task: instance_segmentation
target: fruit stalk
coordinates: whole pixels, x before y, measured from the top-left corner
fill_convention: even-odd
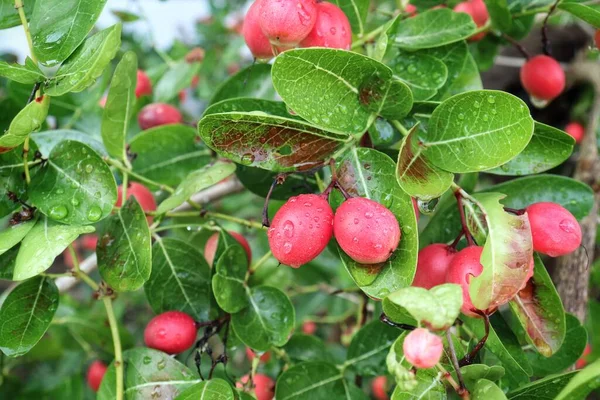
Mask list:
[[[114,312],[111,299],[108,295],[102,298],[105,307],[109,323],[114,346],[115,359],[113,363],[115,367],[116,381],[116,400],[123,400],[124,396],[124,371],[122,349],[117,323]]]

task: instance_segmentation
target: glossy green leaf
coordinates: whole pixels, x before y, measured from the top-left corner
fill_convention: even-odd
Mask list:
[[[18,12],[15,8],[15,4],[14,0],[0,0],[0,29],[4,29],[19,25],[21,25],[21,21]],[[35,5],[36,0],[30,0],[24,2],[24,9],[27,20],[29,18],[33,9]]]
[[[506,400],[506,396],[502,389],[493,382],[487,379],[480,379],[475,385],[472,391],[472,400]]]
[[[280,101],[275,101],[260,99],[241,97],[243,98],[234,98],[223,100],[217,103],[212,104],[203,114],[205,116],[212,114],[253,112],[259,114],[277,116],[295,120],[305,122],[301,117],[291,113],[286,104]]]
[[[413,128],[409,134],[403,141],[398,156],[396,174],[396,178],[401,188],[408,194],[413,197],[417,197],[422,200],[430,200],[439,197],[448,190],[454,179],[454,174],[443,170],[437,167],[429,161],[427,155],[423,152],[423,148],[419,146],[418,140],[418,128]]]
[[[259,286],[248,290],[249,306],[243,310],[232,315],[231,324],[236,336],[245,344],[256,351],[266,351],[272,346],[283,346],[287,341],[295,325],[295,314],[293,306],[287,296],[277,288],[266,286]]]
[[[136,99],[135,92],[137,81],[137,70],[138,66],[136,53],[130,51],[124,54],[121,60],[115,70],[104,108],[101,129],[102,139],[108,153],[112,156],[123,161],[127,159],[126,140],[129,123],[132,114]]]
[[[470,364],[472,365],[467,365],[460,368],[461,373],[465,382],[465,386],[469,389],[472,390],[480,379],[484,379],[492,381],[497,381],[503,377],[505,373],[505,369],[503,367],[496,365],[489,366],[484,364]]]
[[[239,164],[236,169],[236,175],[245,188],[261,197],[266,197],[274,180],[278,174],[258,168],[248,167]],[[287,176],[284,183],[280,185],[276,185],[271,194],[271,199],[276,200],[286,200],[293,196],[309,192],[317,192],[318,188],[314,177],[300,174],[292,174]]]
[[[372,103],[378,107],[386,102],[387,93],[391,83],[392,73],[388,67],[375,60],[356,53],[340,50],[318,48],[289,50],[279,55],[275,61],[272,71],[273,83],[278,93],[293,111],[308,121],[326,130],[343,134],[362,134],[375,120],[377,113],[368,108]]]
[[[214,104],[221,101],[228,99],[245,97],[252,98],[256,98],[270,100],[275,100],[275,91],[273,87],[271,76],[271,64],[260,64],[256,63],[241,70],[220,85],[216,90],[211,99],[210,104]]]
[[[40,129],[42,125],[45,121],[47,116],[50,103],[50,98],[47,96],[42,96],[34,100],[25,106],[13,119],[8,129],[0,138],[0,149],[10,149],[23,143],[29,134]]]
[[[30,189],[30,199],[41,212],[53,219],[63,223],[83,225],[93,224],[106,217],[110,214],[117,199],[117,189],[114,177],[107,164],[89,147],[79,142],[67,140],[55,146],[50,154],[47,162],[32,179]]]
[[[4,153],[0,153],[0,219],[14,212],[19,207],[8,197],[8,192],[13,192],[19,199],[27,201],[27,185],[23,175],[24,170],[23,165],[23,146],[19,146],[14,149]],[[28,155],[28,159],[32,159],[34,155],[31,150]]]
[[[29,26],[31,33],[34,53],[39,61],[46,66],[54,66],[66,60],[84,40],[95,24],[107,0],[88,1],[84,0],[37,0],[31,16]]]
[[[233,390],[229,384],[223,379],[217,378],[201,382],[190,387],[178,395],[174,400],[234,400],[235,398]]]
[[[512,23],[512,16],[508,4],[507,0],[485,0],[485,4],[487,8],[492,24],[492,26],[504,32],[510,30]]]
[[[171,124],[144,130],[130,141],[130,152],[138,156],[132,162],[134,172],[154,181],[171,186],[177,186],[190,173],[207,165],[212,159],[210,150],[198,143],[196,133],[193,128],[177,124]]]
[[[190,86],[193,78],[199,71],[201,64],[196,62],[190,63],[183,60],[172,65],[164,74],[153,89],[153,98],[154,102],[159,102],[166,103],[177,97],[180,91]]]
[[[565,312],[561,300],[543,263],[539,256],[534,255],[535,265],[533,278],[529,280],[524,288],[520,290],[510,304],[511,309],[527,333],[526,337],[529,343],[533,344],[542,355],[549,357],[554,354],[561,348],[566,332]]]
[[[347,357],[344,366],[349,367],[359,375],[370,376],[384,375],[386,371],[385,360],[391,346],[399,335],[399,330],[376,320],[367,324],[358,331],[353,337],[347,352]]]
[[[473,58],[465,42],[461,41],[456,43],[426,50],[425,53],[434,57],[444,62],[448,70],[448,77],[442,88],[438,89],[438,93],[431,100],[444,100],[456,94],[474,90],[481,90],[483,87],[477,64]]]
[[[415,101],[424,101],[434,96],[437,92],[445,83],[448,77],[448,69],[444,63],[439,59],[424,52],[412,52],[398,51],[397,55],[391,62],[390,66],[396,76],[409,86],[413,94]]]
[[[337,173],[341,184],[350,194],[369,198],[382,204],[392,211],[398,220],[401,230],[401,240],[398,248],[385,263],[373,265],[362,265],[354,261],[339,248],[339,253],[343,263],[357,285],[368,295],[373,298],[380,299],[401,288],[409,286],[413,279],[416,263],[418,240],[416,222],[413,205],[411,199],[397,184],[395,177],[396,164],[386,155],[373,149],[361,148],[353,148],[337,161]],[[331,195],[332,203],[336,208],[344,198],[336,192]]]
[[[212,287],[215,298],[220,308],[229,313],[235,313],[241,311],[251,303],[247,293],[247,287],[245,279],[248,269],[248,261],[245,251],[242,246],[234,244],[226,248],[224,252],[220,255],[216,264],[215,271],[212,280]]]
[[[365,34],[367,16],[369,11],[369,0],[334,0],[333,3],[337,4],[348,18],[352,28],[352,33],[359,35]]]
[[[347,399],[346,383],[342,374],[334,365],[323,362],[305,362],[290,368],[281,374],[277,380],[275,396],[279,400],[326,399],[334,400],[343,399]]]
[[[33,84],[44,81],[46,77],[36,64],[28,57],[27,57],[24,65],[13,63],[8,63],[4,61],[0,61],[0,77],[4,77],[23,84]]]
[[[525,103],[518,98],[505,92],[482,90],[455,95],[436,108],[432,115],[426,132],[422,132],[420,137],[427,156],[434,164],[445,170],[458,173],[473,172],[489,169],[503,164],[515,157],[527,146],[533,133],[533,120]]]
[[[156,210],[160,213],[166,212],[186,202],[191,196],[199,191],[215,184],[234,173],[235,169],[235,164],[221,161],[216,161],[215,163],[206,166],[189,174],[180,184],[172,195],[163,201]]]
[[[97,247],[98,267],[101,275],[108,285],[118,292],[133,291],[141,287],[150,277],[152,265],[152,252],[149,227],[144,212],[136,199],[132,196],[127,201],[116,213],[107,218],[98,235],[99,239]]]
[[[115,16],[122,22],[126,23],[127,22],[134,22],[139,20],[140,16],[131,12],[122,10],[117,10],[111,9],[111,13]]]
[[[522,386],[508,393],[507,396],[509,400],[554,400],[557,393],[561,391],[578,372],[579,371],[574,371],[559,375],[552,375],[535,381]]]
[[[19,253],[17,257],[13,276],[13,280],[24,280],[35,276],[47,270],[52,264],[55,258],[63,252],[79,235],[94,232],[95,228],[91,226],[75,226],[59,224],[43,216],[38,219],[36,223],[23,239]]]
[[[401,21],[396,32],[395,45],[406,50],[415,50],[433,48],[449,44],[463,40],[472,35],[476,28],[475,24],[469,15],[462,13],[457,13],[447,8],[432,10],[419,14],[414,17]]]
[[[42,337],[49,327],[59,302],[59,296],[58,289],[51,278],[41,277],[36,277],[21,283],[10,292],[0,307],[0,350],[8,356],[13,357],[21,356],[28,352]]]
[[[33,219],[13,226],[9,226],[0,231],[0,255],[6,252],[21,241],[33,227],[37,220]]]
[[[45,93],[51,96],[59,96],[71,92],[80,92],[92,85],[101,74],[115,56],[121,44],[121,24],[116,24],[93,35],[86,39],[77,49],[61,66],[57,71],[55,76],[46,83]]]
[[[558,4],[558,8],[565,11],[586,22],[598,29],[600,29],[600,10],[596,8],[591,7],[585,4],[571,0],[566,0],[568,1],[563,1]]]
[[[203,257],[194,246],[178,239],[157,237],[152,250],[152,270],[149,278],[144,285],[144,290],[149,303],[156,315],[171,310],[178,310],[184,312],[198,320],[208,320],[211,303],[210,268]]]
[[[123,352],[124,366],[124,390],[125,398],[129,400],[145,400],[149,399],[164,400],[172,400],[185,390],[193,385],[201,382],[187,367],[167,354],[156,350],[145,348],[135,348]],[[104,376],[97,396],[97,400],[114,400],[116,396],[116,377],[114,361],[109,367]]]
[[[107,155],[106,150],[102,142],[95,136],[76,130],[58,129],[56,130],[49,130],[38,132],[34,132],[30,137],[35,143],[44,158],[48,158],[54,147],[66,140],[70,140],[80,142],[88,146],[101,156]]]
[[[407,84],[395,77],[388,82],[378,77],[372,77],[364,81],[359,88],[361,105],[366,109],[382,117],[390,119],[400,119],[407,115],[412,108],[413,100],[412,92]]]
[[[323,341],[314,335],[307,335],[300,333],[295,333],[289,340],[283,348],[289,358],[295,362],[312,361],[330,361],[330,357]]]
[[[391,397],[391,400],[414,400],[418,399],[435,400],[447,400],[446,391],[440,375],[434,371],[419,369],[416,374],[416,386],[410,390],[407,390],[400,385],[397,385]]]
[[[555,400],[582,400],[587,399],[589,394],[600,387],[600,360],[596,360],[595,362],[587,366],[574,376],[555,398]]]
[[[13,276],[14,272],[14,268],[16,263],[16,258],[20,249],[20,245],[16,245],[5,251],[0,255],[0,279],[7,280],[11,280]]]
[[[546,171],[559,165],[568,159],[572,152],[575,144],[575,140],[571,136],[560,130],[538,122],[535,122],[533,135],[530,142],[520,154],[508,162],[492,170],[485,172],[501,175],[524,175],[535,174]]]

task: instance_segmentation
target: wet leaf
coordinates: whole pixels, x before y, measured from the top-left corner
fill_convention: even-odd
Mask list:
[[[271,76],[271,64],[260,64],[256,63],[241,70],[220,85],[216,90],[210,102],[211,105],[224,100],[238,98],[253,98],[269,100],[275,100],[275,91],[273,87]]]
[[[362,327],[353,337],[347,352],[347,358],[344,365],[349,367],[359,375],[372,376],[383,375],[386,371],[385,360],[391,346],[397,338],[399,333],[398,329],[382,323],[382,322],[375,320]]]
[[[561,391],[578,372],[579,371],[573,371],[562,374],[552,375],[527,384],[509,392],[507,396],[509,400],[529,400],[554,399],[557,393]]]
[[[352,33],[360,36],[365,32],[366,26],[366,21],[369,10],[369,0],[334,0],[333,3],[337,4],[348,18],[352,28]]]
[[[36,64],[27,56],[24,65],[13,63],[8,63],[4,61],[0,61],[0,77],[4,77],[23,84],[33,84],[44,81],[46,77]],[[1,3],[0,7],[2,7]]]
[[[567,385],[561,390],[555,398],[555,400],[582,400],[587,399],[589,394],[600,387],[600,360],[596,360],[595,362],[587,366],[571,379]]]
[[[250,304],[245,278],[248,268],[248,261],[246,253],[242,246],[234,244],[227,247],[224,251],[218,258],[212,280],[213,293],[218,304],[225,312],[234,313],[241,311]]]
[[[415,101],[424,101],[434,96],[441,87],[443,87],[448,77],[448,69],[444,63],[439,59],[424,52],[407,52],[399,50],[395,58],[391,61],[390,66],[396,76],[409,86],[413,94]]]
[[[75,130],[68,130],[58,129],[56,130],[49,130],[32,133],[31,138],[35,143],[44,158],[48,158],[54,147],[65,140],[70,140],[80,142],[90,147],[98,154],[102,156],[108,155],[102,142],[90,134]]]
[[[11,280],[13,276],[14,272],[14,268],[16,263],[16,258],[20,249],[20,245],[16,245],[5,251],[4,250],[0,256],[0,279],[7,280]]]
[[[371,79],[367,79],[360,87],[360,101],[362,106],[371,111],[385,118],[392,119],[400,119],[407,115],[411,109],[413,104],[413,99],[411,90],[404,82],[394,77],[389,82],[376,77]]]
[[[263,169],[238,165],[236,169],[236,175],[246,189],[262,197],[266,197],[271,186],[278,174]],[[293,196],[309,192],[317,192],[318,188],[314,177],[303,174],[291,174],[286,177],[285,182],[281,185],[276,185],[271,194],[271,199],[276,200],[286,200]]]
[[[485,379],[481,379],[476,383],[472,393],[472,400],[506,400],[506,396],[502,390],[493,382],[489,380]]]
[[[27,186],[26,181],[23,175],[24,171],[23,164],[23,146],[19,146],[14,149],[5,153],[0,153],[0,218],[5,217],[20,207],[12,200],[8,197],[8,192],[13,192],[20,200],[27,201]],[[30,145],[30,151],[28,155],[28,160],[33,160],[34,152]],[[35,171],[30,170],[33,174]]]
[[[417,399],[438,400],[445,400],[447,397],[445,388],[438,373],[434,371],[420,369],[422,370],[417,370],[416,377],[417,386],[413,389],[409,391],[405,390],[399,385],[397,385],[392,395],[391,400],[413,400]]]
[[[568,1],[563,1],[558,4],[558,8],[565,11],[586,22],[598,29],[600,28],[600,10],[596,8],[591,7],[585,4],[571,0],[566,0]]]
[[[201,63],[196,62],[190,63],[185,61],[181,61],[172,65],[164,74],[153,89],[153,98],[154,102],[159,102],[166,103],[177,97],[180,91],[190,86],[193,78],[200,71]]]
[[[311,361],[330,361],[331,357],[328,352],[323,341],[314,335],[307,335],[300,333],[295,333],[283,348],[290,359],[296,362]]]
[[[15,8],[15,4],[14,0],[0,0],[0,29],[4,29],[16,26],[21,25],[21,21],[18,12]],[[26,17],[29,18],[33,9],[35,5],[36,0],[30,0],[24,2],[24,9]]]
[[[23,143],[29,134],[40,129],[42,125],[45,121],[47,116],[50,102],[49,96],[42,96],[34,100],[25,106],[13,119],[8,129],[0,138],[0,148],[11,149]]]
[[[6,252],[21,241],[33,227],[38,219],[31,219],[33,220],[26,221],[13,226],[8,226],[0,231],[0,255]]]
[[[460,368],[461,373],[465,382],[466,387],[472,391],[473,388],[480,379],[484,379],[492,381],[498,381],[504,376],[505,372],[504,368],[500,366],[496,365],[489,366],[484,364],[470,364],[472,365],[467,365]]]
[[[280,375],[277,381],[275,395],[278,400],[322,399],[329,399],[334,400],[352,398],[347,396],[346,383],[342,374],[335,365],[323,362],[305,362],[297,365],[287,370]]]
[[[187,389],[177,396],[174,400],[234,400],[235,398],[232,387],[224,379],[215,378],[210,380],[201,382]]]
[[[505,32],[510,30],[512,23],[512,16],[508,4],[508,0],[485,0],[485,4],[487,8],[493,26],[499,30]]]

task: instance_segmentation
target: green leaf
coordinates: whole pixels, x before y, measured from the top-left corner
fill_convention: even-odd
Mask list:
[[[544,265],[537,253],[534,257],[535,262],[534,275],[524,288],[520,290],[510,304],[511,309],[525,330],[527,341],[535,346],[538,351],[546,357],[553,355],[561,348],[566,332],[565,312],[560,298]]]
[[[347,358],[343,366],[349,367],[359,375],[374,376],[385,374],[386,371],[385,360],[391,346],[398,336],[398,330],[395,328],[375,320],[362,327],[353,337],[347,352]]]
[[[53,263],[55,258],[63,252],[79,235],[94,232],[95,228],[91,226],[75,226],[59,224],[43,216],[38,219],[36,223],[23,239],[19,253],[17,257],[13,276],[13,280],[24,280],[35,276],[48,269]]]
[[[4,252],[0,256],[0,279],[7,280],[11,280],[13,276],[14,272],[14,268],[16,263],[16,258],[20,249],[20,245],[16,245]]]
[[[362,265],[354,261],[339,248],[339,253],[344,265],[358,286],[369,296],[376,299],[382,299],[387,295],[401,288],[409,286],[412,282],[416,265],[418,242],[417,227],[412,200],[397,184],[395,177],[396,164],[386,155],[372,149],[354,147],[341,158],[337,160],[337,173],[342,185],[351,195],[366,197],[378,202],[387,207],[397,217],[401,230],[401,239],[398,248],[385,263],[374,265]],[[331,195],[331,203],[336,207],[343,201],[343,197],[336,192]]]
[[[236,335],[244,344],[257,351],[266,351],[272,346],[283,346],[287,341],[295,325],[295,314],[293,306],[287,296],[277,288],[266,286],[258,286],[249,290],[248,294],[250,305],[243,310],[231,316],[231,325]]]
[[[153,128],[143,131],[134,137],[130,143],[130,152],[138,155],[132,162],[134,172],[154,181],[165,185],[176,186],[190,173],[207,165],[212,159],[210,150],[198,143],[195,129],[187,126],[176,124],[170,124]]]
[[[111,213],[117,199],[117,190],[114,176],[102,158],[86,145],[76,141],[66,140],[55,146],[49,156],[47,163],[32,178],[30,189],[30,199],[44,214],[53,219],[63,223],[81,225],[93,224],[106,217]]]
[[[472,400],[506,400],[506,396],[502,390],[493,382],[489,380],[485,379],[480,379],[476,384],[472,392]]]
[[[512,24],[512,16],[508,4],[507,0],[485,0],[485,4],[487,8],[493,27],[503,32],[510,31]]]
[[[589,6],[575,1],[563,1],[558,4],[558,8],[565,11],[586,22],[598,29],[600,29],[600,10],[593,8]]]
[[[217,88],[210,101],[210,105],[221,101],[234,98],[248,97],[249,98],[257,98],[269,100],[275,100],[275,91],[273,87],[271,76],[271,64],[260,64],[256,63],[241,70],[224,82]]]
[[[199,191],[215,184],[234,173],[235,169],[235,164],[221,161],[216,161],[215,163],[206,166],[189,174],[181,183],[172,195],[163,201],[159,206],[157,210],[158,213],[164,213],[184,203],[194,194]]]
[[[596,389],[600,387],[600,360],[598,360],[578,372],[560,392],[555,398],[555,400],[582,400],[587,399],[589,394]]]
[[[34,52],[39,61],[46,66],[54,66],[66,60],[84,40],[94,26],[107,0],[88,1],[84,0],[37,0],[31,16],[29,24],[33,45]]]
[[[202,255],[194,246],[178,239],[157,237],[152,250],[152,269],[150,277],[144,284],[144,290],[149,303],[156,315],[171,310],[178,310],[184,312],[198,320],[208,320],[211,303],[210,268]]]
[[[524,175],[535,174],[546,171],[559,165],[568,159],[572,152],[575,144],[575,140],[571,136],[560,130],[535,121],[533,135],[530,142],[521,153],[507,163],[486,172],[501,175]]]
[[[456,95],[445,101],[433,111],[427,131],[419,135],[427,155],[432,163],[445,170],[458,173],[473,172],[489,169],[503,164],[515,157],[527,146],[533,133],[533,120],[525,103],[518,98],[505,92],[484,90]]]
[[[396,173],[396,178],[401,188],[409,195],[424,200],[430,200],[439,197],[448,190],[454,179],[454,175],[437,167],[430,162],[420,146],[418,142],[418,128],[413,128],[409,134],[402,142],[398,157]]]
[[[274,180],[278,174],[263,169],[238,165],[236,169],[236,175],[246,189],[264,198],[266,197]],[[271,194],[271,199],[276,200],[286,200],[293,196],[309,192],[318,192],[318,187],[314,176],[310,176],[298,174],[292,174],[287,176],[284,184],[275,186]]]
[[[85,144],[92,148],[97,153],[102,156],[108,155],[103,143],[90,134],[75,130],[56,129],[58,130],[49,130],[33,133],[30,137],[38,147],[44,158],[48,158],[53,148],[60,143],[66,140],[70,140],[80,142]]]
[[[166,103],[177,97],[180,91],[190,86],[194,76],[198,74],[201,64],[196,62],[190,63],[183,60],[172,65],[164,74],[153,89],[153,98],[154,102],[159,102]]]
[[[510,400],[554,400],[556,394],[560,392],[579,371],[573,371],[559,375],[552,375],[535,381],[520,387],[508,393],[507,397]]]
[[[59,296],[58,289],[51,278],[41,277],[35,277],[19,284],[10,292],[0,307],[0,350],[9,357],[17,357],[25,354],[40,340],[49,327],[59,302]]]
[[[146,348],[135,348],[123,352],[124,366],[124,390],[125,398],[129,400],[164,399],[172,399],[191,386],[200,382],[188,368],[177,360],[162,352]],[[114,361],[109,367],[104,376],[97,396],[97,400],[115,400],[116,377]]]
[[[533,248],[531,232],[527,215],[516,215],[506,212],[500,202],[506,195],[495,193],[484,193],[475,196],[483,211],[488,234],[481,258],[483,273],[470,279],[469,292],[474,306],[478,309],[483,310],[494,309],[510,301],[518,292],[525,282],[533,254]]]
[[[222,379],[215,378],[208,381],[204,381],[194,385],[179,394],[174,400],[234,400],[235,398],[233,390],[229,384]]]
[[[477,64],[473,58],[465,42],[461,41],[453,44],[434,48],[426,50],[425,53],[441,60],[446,66],[448,70],[448,77],[445,84],[431,100],[444,100],[456,94],[474,90],[479,90],[483,88],[482,83]]]
[[[475,24],[470,16],[464,13],[457,13],[447,8],[430,10],[408,19],[401,21],[396,32],[395,43],[396,46],[406,50],[417,50],[438,47],[460,41],[465,39],[472,35],[476,28]]]
[[[503,367],[496,365],[489,366],[484,364],[470,364],[472,365],[467,365],[460,368],[461,373],[465,382],[466,387],[471,390],[475,387],[476,383],[481,379],[484,379],[492,381],[497,381],[503,377],[505,373],[505,369]]]
[[[12,201],[8,196],[8,192],[12,192],[21,200],[26,201],[28,187],[26,181],[23,176],[24,169],[22,164],[23,162],[23,146],[21,145],[10,151],[4,153],[0,153],[0,219],[14,212],[19,206]],[[34,153],[31,148],[28,156],[28,160],[33,160]]]
[[[21,241],[33,227],[36,222],[36,218],[13,226],[9,226],[4,229],[0,231],[0,256],[6,252]]]
[[[336,400],[341,399],[347,399],[346,383],[342,374],[333,364],[322,362],[305,362],[292,367],[282,373],[277,380],[275,397],[279,400],[324,399]]]
[[[41,128],[47,117],[50,101],[49,96],[43,96],[37,98],[25,106],[13,119],[8,129],[0,138],[0,148],[11,149],[23,143],[29,134]]]
[[[216,264],[215,273],[212,279],[212,286],[216,301],[220,308],[229,313],[235,313],[241,311],[250,304],[250,300],[247,294],[247,286],[245,281],[245,277],[248,270],[248,260],[245,251],[242,246],[234,244],[226,248],[224,252],[220,255]]]
[[[135,90],[137,82],[137,57],[135,53],[131,51],[124,54],[121,60],[115,70],[107,97],[103,113],[101,128],[102,140],[109,154],[118,159],[123,160],[127,160],[126,140],[129,123],[132,114],[136,99],[135,94]]]
[[[51,96],[59,96],[71,92],[80,92],[92,85],[101,74],[115,56],[121,44],[121,24],[116,24],[93,35],[86,39],[77,49],[61,66],[54,77],[46,83],[45,93]]]
[[[347,51],[320,48],[289,50],[279,55],[274,63],[272,71],[273,83],[278,93],[293,111],[308,121],[329,131],[344,134],[362,134],[375,120],[377,113],[367,107],[373,102],[377,108],[386,102],[386,96],[392,81],[392,72],[387,66],[375,60],[359,54]]]
[[[412,92],[406,83],[394,77],[388,82],[376,76],[367,79],[360,85],[360,100],[361,104],[364,108],[385,118],[392,119],[402,118],[410,112],[413,103]]]
[[[331,357],[328,353],[324,343],[317,337],[313,335],[307,335],[299,333],[295,333],[289,340],[283,348],[287,355],[290,359],[297,362],[310,361],[329,361]]]
[[[44,81],[46,77],[36,64],[28,57],[27,57],[24,65],[13,63],[8,63],[4,61],[0,61],[0,77],[4,77],[10,80],[25,84],[33,84]],[[0,7],[2,7],[1,3]]]
[[[14,0],[0,0],[0,29],[5,29],[20,25],[21,23],[17,9],[15,9],[15,4]],[[24,10],[27,20],[29,18],[33,9],[35,5],[36,0],[30,0],[24,2]]]
[[[349,20],[353,33],[357,35],[362,36],[365,31],[366,22],[369,10],[369,0],[335,0],[334,3],[340,7]]]
[[[384,300],[384,309],[389,308],[394,305],[402,309],[402,314],[408,314],[417,321],[419,325],[423,324],[431,329],[440,330],[446,329],[453,324],[459,315],[463,301],[462,296],[462,290],[459,285],[451,284],[445,284],[434,287],[429,290],[418,287],[409,287],[403,288],[387,296]],[[387,315],[390,319],[394,320],[393,315]]]
[[[111,9],[111,12],[114,16],[118,18],[120,21],[124,23],[129,22],[134,22],[140,19],[138,15],[128,11]]]
[[[439,374],[434,371],[419,369],[416,374],[416,379],[417,385],[410,391],[404,389],[401,385],[397,385],[392,395],[391,400],[417,400],[421,399],[432,400],[445,400],[447,399],[445,387],[441,380]]]
[[[294,114],[291,114],[285,103],[278,101],[274,101],[261,99],[249,98],[235,98],[227,99],[211,105],[203,114],[205,116],[212,114],[230,113],[234,112],[238,113],[247,112],[254,112],[254,114],[269,114],[269,115],[282,117],[306,123],[302,118]]]
[[[107,284],[117,292],[134,291],[141,287],[150,277],[152,265],[152,252],[149,227],[144,212],[136,199],[132,195],[116,214],[109,216],[98,235],[99,239],[97,247],[98,266],[100,274]]]
[[[434,96],[441,87],[443,87],[448,77],[448,69],[444,63],[439,59],[423,52],[405,52],[400,50],[390,64],[390,66],[396,76],[409,86],[413,94],[415,101],[424,101]]]

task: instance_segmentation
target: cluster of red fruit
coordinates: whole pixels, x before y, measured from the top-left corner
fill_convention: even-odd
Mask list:
[[[401,231],[397,220],[393,213],[378,202],[366,198],[358,197],[347,199],[337,210],[335,215],[326,199],[326,195],[304,194],[289,199],[277,212],[268,231],[269,245],[274,257],[283,264],[296,268],[313,260],[324,250],[333,235],[342,250],[355,261],[362,264],[375,264],[385,262],[397,248],[401,237]]]
[[[469,293],[469,287],[471,276],[477,277],[483,270],[480,260],[483,250],[482,246],[470,246],[458,252],[453,248],[445,244],[437,243],[428,246],[419,251],[417,269],[413,285],[429,289],[435,286],[447,283],[454,283],[462,286],[463,296],[463,304],[461,311],[466,315],[473,317],[480,317],[472,303]],[[580,246],[582,235],[580,226],[574,216],[567,210],[558,204],[549,202],[542,202],[532,204],[526,208],[531,230],[534,251],[553,257],[561,256],[572,252]],[[534,264],[532,258],[527,280],[533,276],[533,268]]]
[[[335,4],[313,0],[256,0],[250,7],[244,20],[243,31],[244,38],[249,49],[256,59],[269,59],[281,52],[298,47],[325,47],[349,50],[352,40],[352,33],[350,24],[344,12]]]

